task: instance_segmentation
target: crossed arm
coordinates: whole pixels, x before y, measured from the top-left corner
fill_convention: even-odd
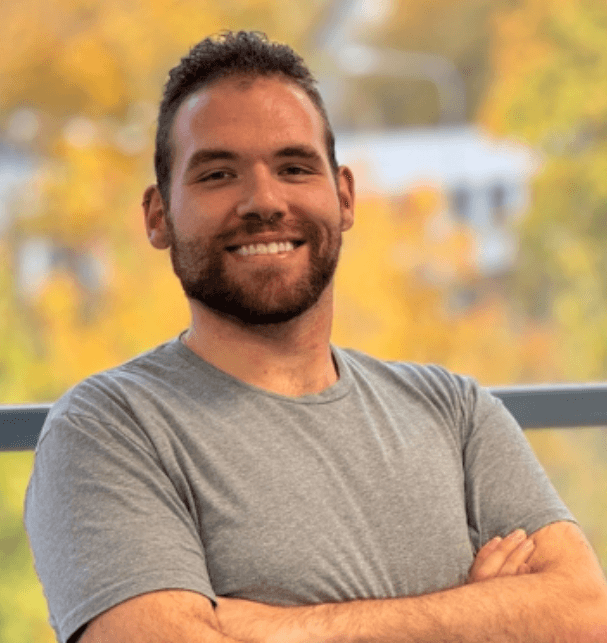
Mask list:
[[[590,547],[579,529],[573,523],[561,522],[547,526],[526,539],[517,542],[512,536],[500,542],[492,541],[479,551],[469,575],[468,583],[461,587],[422,596],[379,600],[367,600],[286,608],[232,599],[220,599],[216,612],[221,631],[234,638],[252,643],[321,643],[359,643],[486,642],[551,642],[607,643],[607,587],[602,572]]]
[[[162,591],[143,595],[120,604],[94,619],[79,643],[125,643],[135,640],[145,643],[396,643],[444,642],[471,643],[490,641],[494,643],[607,643],[607,585],[597,560],[580,530],[573,523],[559,522],[545,527],[522,541],[511,538],[491,541],[478,552],[465,585],[424,596],[389,599],[375,599],[297,607],[280,607],[236,599],[220,598],[215,611],[206,597],[187,591]]]

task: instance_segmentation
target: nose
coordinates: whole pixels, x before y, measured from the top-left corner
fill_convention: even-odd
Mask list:
[[[257,168],[252,173],[250,178],[245,182],[243,195],[237,206],[237,215],[246,220],[253,221],[276,222],[286,215],[286,206],[282,192],[282,187],[278,181],[267,168]]]

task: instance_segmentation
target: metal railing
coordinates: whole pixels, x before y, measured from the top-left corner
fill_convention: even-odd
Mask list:
[[[490,391],[497,397],[501,399],[522,428],[555,428],[600,426],[607,427],[607,382],[594,384],[563,384],[498,387],[489,387]],[[30,450],[35,448],[38,437],[51,404],[24,404],[22,405],[0,405],[0,451]]]

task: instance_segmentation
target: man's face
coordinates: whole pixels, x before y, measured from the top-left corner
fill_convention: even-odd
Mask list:
[[[332,280],[341,246],[341,233],[352,225],[353,197],[350,171],[341,167],[337,178],[333,175],[325,148],[323,122],[315,107],[303,91],[294,85],[272,77],[245,80],[241,77],[221,80],[187,98],[177,112],[172,131],[174,154],[167,231],[173,267],[188,297],[216,312],[250,324],[286,322],[315,305]]]

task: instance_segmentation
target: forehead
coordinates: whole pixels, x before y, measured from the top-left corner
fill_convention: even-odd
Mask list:
[[[183,101],[176,114],[172,130],[172,138],[176,162],[199,148],[225,146],[244,151],[285,144],[304,143],[315,146],[324,157],[324,122],[317,109],[303,89],[292,82],[278,77],[258,77],[254,79],[239,77],[220,80],[190,95]]]

